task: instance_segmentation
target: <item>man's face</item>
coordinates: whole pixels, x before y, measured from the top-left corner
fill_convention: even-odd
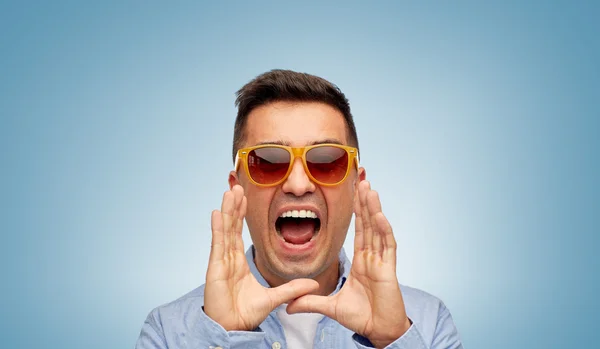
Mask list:
[[[244,189],[247,200],[247,209],[246,220],[256,251],[256,263],[261,274],[271,283],[277,283],[300,277],[314,278],[327,270],[337,270],[338,254],[344,242],[353,212],[354,193],[359,177],[364,177],[364,170],[353,167],[347,179],[339,185],[331,187],[321,186],[311,181],[306,173],[300,158],[296,158],[290,175],[283,183],[273,187],[258,187],[250,182],[242,166],[238,167],[238,171],[230,174],[230,186],[239,183]],[[321,143],[337,143],[348,145],[346,124],[342,114],[336,109],[326,104],[313,102],[286,102],[278,101],[255,108],[248,116],[245,132],[245,147],[266,143],[300,147]],[[318,223],[297,219],[282,219],[281,214],[295,211],[305,210],[315,212],[318,217]]]

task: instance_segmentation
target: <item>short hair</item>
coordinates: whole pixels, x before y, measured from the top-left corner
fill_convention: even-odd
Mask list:
[[[349,145],[358,148],[358,139],[356,129],[351,112],[348,100],[338,87],[330,82],[318,76],[287,70],[275,69],[257,76],[237,91],[235,105],[238,109],[237,116],[235,121],[232,153],[234,161],[237,153],[245,138],[244,131],[249,113],[260,106],[279,101],[302,102],[321,102],[329,105],[340,111],[346,122]]]

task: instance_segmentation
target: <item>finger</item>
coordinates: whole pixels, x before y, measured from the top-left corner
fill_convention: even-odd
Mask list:
[[[236,224],[235,231],[235,249],[243,253],[244,253],[243,239],[242,236],[244,218],[246,213],[247,207],[247,197],[243,196]]]
[[[241,212],[241,207],[243,203],[244,194],[243,193],[243,188],[239,185],[235,185],[231,190],[234,196],[234,206],[231,224],[231,229],[227,232],[229,233],[230,249],[231,251],[235,251],[237,248],[237,231],[239,219]]]
[[[397,244],[393,233],[392,226],[382,212],[378,212],[375,217],[375,220],[379,230],[381,233],[383,242],[385,246],[382,254],[384,262],[389,262],[396,266],[396,256]]]
[[[318,282],[314,280],[310,279],[294,279],[284,284],[274,288],[268,288],[267,291],[272,301],[271,305],[273,309],[280,305],[284,303],[288,303],[293,300],[297,298],[308,294],[317,290],[319,286]]]
[[[355,225],[355,233],[354,250],[355,254],[360,251],[364,249],[364,235],[363,228],[361,207],[359,199],[359,192],[358,187],[355,191],[354,200]]]
[[[359,185],[359,199],[361,207],[361,215],[363,227],[363,232],[364,250],[371,250],[373,246],[373,233],[371,225],[371,222],[367,206],[367,194],[370,190],[370,183],[364,179]]]
[[[336,321],[335,306],[335,296],[329,296],[306,295],[296,299],[288,304],[287,309],[287,314],[302,313],[319,313],[324,315]]]
[[[211,226],[212,234],[211,249],[209,258],[209,262],[213,262],[221,260],[223,258],[224,250],[223,223],[221,213],[217,210],[213,210],[211,216]]]
[[[396,242],[391,225],[385,216],[382,211],[381,202],[377,192],[373,191],[372,190],[372,194],[369,195],[367,199],[368,208],[372,218],[371,222],[373,227],[378,233],[381,238],[381,241],[384,252],[389,249],[392,249],[393,255],[395,259]]]
[[[221,207],[221,213],[223,224],[224,250],[225,252],[229,251],[231,242],[231,235],[232,223],[234,211],[235,200],[233,191],[226,191],[223,196],[223,199]]]
[[[377,214],[381,212],[381,206],[379,196],[375,190],[372,190],[367,193],[367,209],[369,213],[369,221],[370,221],[373,233],[373,249],[377,254],[381,256],[383,251],[381,231],[378,226],[375,218]]]

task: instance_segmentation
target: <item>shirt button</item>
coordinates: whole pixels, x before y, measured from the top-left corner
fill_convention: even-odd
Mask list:
[[[274,342],[272,345],[272,349],[281,349],[281,344],[278,342]]]

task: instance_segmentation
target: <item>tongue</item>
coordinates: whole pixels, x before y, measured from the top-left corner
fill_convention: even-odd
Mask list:
[[[313,219],[285,219],[282,223],[281,221],[280,231],[283,238],[288,242],[294,244],[304,244],[308,242],[312,237],[314,233],[315,227],[315,223]]]

